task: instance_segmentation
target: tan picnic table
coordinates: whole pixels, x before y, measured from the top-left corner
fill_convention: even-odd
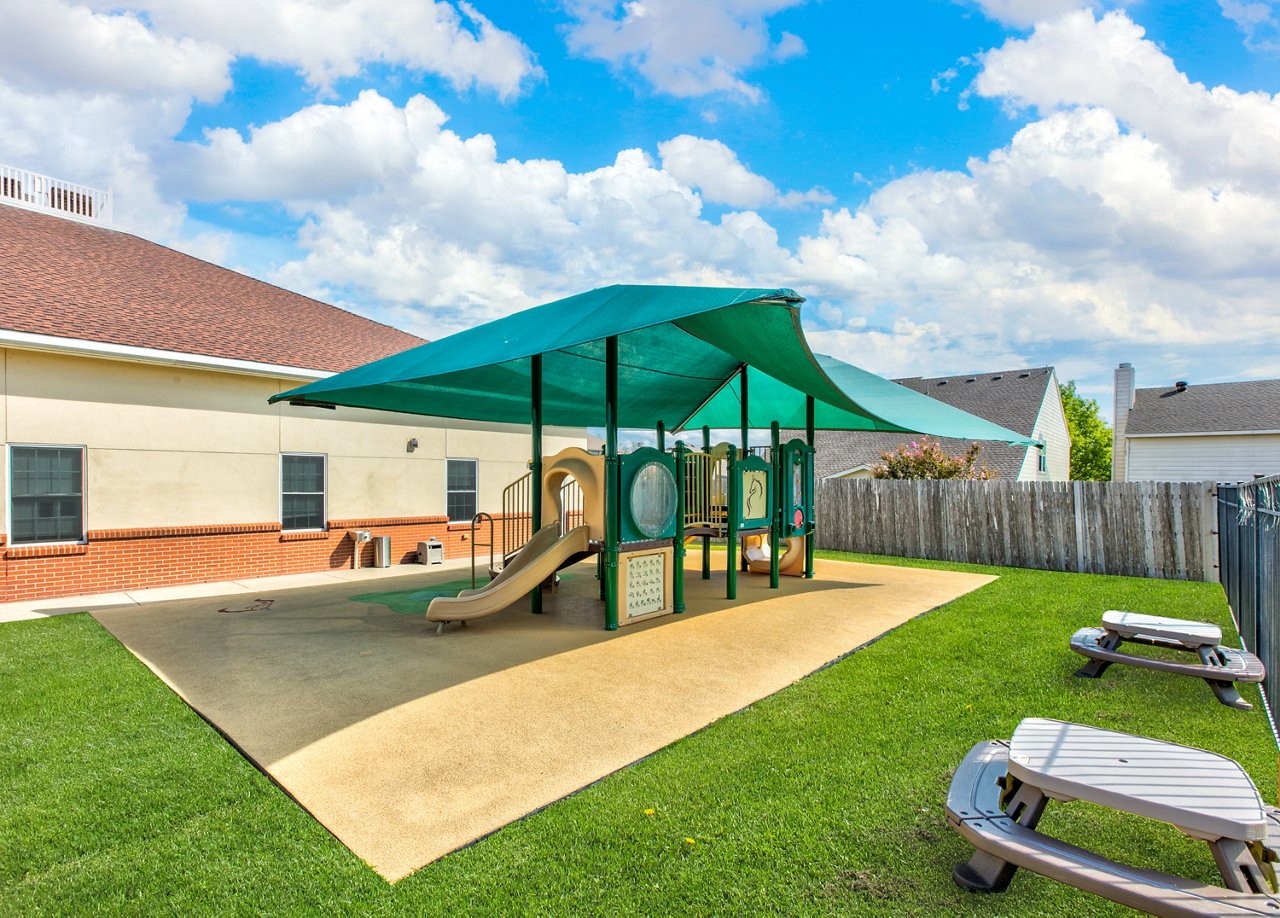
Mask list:
[[[1246,651],[1222,646],[1222,629],[1211,623],[1109,609],[1102,615],[1102,628],[1081,628],[1070,638],[1071,649],[1091,660],[1075,674],[1087,678],[1099,678],[1114,662],[1203,679],[1223,704],[1241,710],[1250,710],[1253,706],[1241,697],[1234,683],[1260,682],[1265,676],[1265,667],[1258,657]],[[1194,653],[1199,662],[1183,662],[1129,654],[1119,649],[1126,642]]]
[[[1272,846],[1277,825],[1275,811],[1265,806],[1252,780],[1236,761],[1204,750],[1042,717],[1023,719],[1009,742],[978,744],[958,770],[948,800],[948,817],[978,849],[972,858],[955,869],[955,881],[976,892],[1005,889],[1019,865],[1157,914],[1251,914],[1280,912],[1280,902],[1273,897]],[[1081,800],[1164,822],[1209,845],[1227,889],[1217,891],[1168,875],[1125,867],[1034,831],[1049,800]],[[998,797],[991,791],[1001,764],[1007,769]]]

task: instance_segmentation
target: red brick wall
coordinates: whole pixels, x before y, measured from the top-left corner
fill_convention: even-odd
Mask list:
[[[391,536],[391,563],[406,563],[416,560],[417,543],[433,536],[444,544],[446,558],[466,558],[471,550],[469,523],[450,524],[444,516],[330,521],[327,532],[282,532],[279,523],[258,523],[238,525],[89,531],[86,544],[42,546],[7,546],[0,534],[0,578],[3,584],[0,601],[15,601],[122,591],[172,585],[351,568],[354,542],[345,535],[349,529],[366,529],[376,536]],[[372,542],[362,545],[361,566],[372,566],[375,557]],[[501,552],[502,518],[495,518],[495,539]],[[478,544],[488,542],[487,524],[478,533]],[[476,554],[488,555],[482,547]]]

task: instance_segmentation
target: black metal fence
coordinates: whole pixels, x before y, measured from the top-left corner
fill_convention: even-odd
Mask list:
[[[1280,475],[1237,485],[1218,484],[1219,575],[1246,649],[1260,657],[1268,670],[1262,691],[1274,716],[1280,691],[1280,661],[1275,657],[1280,650],[1280,499]]]

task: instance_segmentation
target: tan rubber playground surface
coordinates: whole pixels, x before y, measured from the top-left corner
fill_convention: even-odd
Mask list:
[[[92,613],[104,626],[243,750],[355,853],[392,881],[789,684],[899,624],[995,579],[982,575],[819,560],[815,581],[783,577],[780,591],[768,590],[768,576],[739,574],[738,602],[726,602],[722,569],[703,582],[696,551],[688,556],[687,613],[605,633],[593,563],[578,564],[538,617],[523,602],[493,617],[437,634],[423,617],[348,599],[370,589],[349,584],[279,591],[268,609],[242,597],[204,598]],[[459,577],[458,573],[397,579],[398,588],[416,588]]]

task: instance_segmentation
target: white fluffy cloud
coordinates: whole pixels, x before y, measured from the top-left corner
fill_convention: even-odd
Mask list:
[[[207,200],[278,200],[307,221],[299,239],[306,256],[279,269],[278,280],[332,299],[352,290],[398,313],[401,322],[434,336],[555,295],[615,280],[733,283],[742,278],[741,266],[781,268],[785,258],[774,229],[753,211],[733,212],[714,222],[701,216],[702,199],[686,181],[657,165],[644,150],[623,150],[611,164],[581,173],[569,172],[558,160],[500,160],[494,138],[484,134],[465,137],[447,128],[443,111],[432,101],[417,95],[400,108],[371,90],[345,106],[315,105],[242,136],[233,131],[211,131],[202,144],[187,144],[175,158],[171,177],[175,192]],[[431,314],[408,315],[410,307],[433,307]],[[768,183],[766,198],[778,196]]]
[[[459,88],[477,87],[507,98],[541,73],[528,48],[517,37],[496,27],[467,2],[376,0],[225,0],[217,4],[186,0],[90,0],[82,5],[63,0],[0,0],[0,162],[31,167],[92,185],[129,191],[116,199],[117,225],[209,257],[227,251],[227,238],[182,236],[186,206],[161,191],[158,175],[169,171],[168,184],[185,181],[180,172],[192,158],[172,151],[173,138],[183,129],[194,101],[217,102],[231,87],[230,64],[245,55],[298,69],[319,90],[373,62],[439,74]],[[343,126],[317,108],[269,129],[303,144],[330,145],[329,167],[304,175],[289,173],[289,156],[309,162],[314,149],[282,153],[276,162],[246,162],[235,132],[213,132],[210,142],[219,148],[224,174],[185,182],[196,188],[224,186],[234,177],[252,186],[242,197],[262,198],[268,181],[290,197],[305,178],[318,196],[347,180],[371,182],[392,171],[397,150],[374,148],[383,139],[372,132],[384,122],[375,117]],[[348,174],[351,161],[366,171],[361,177]],[[259,146],[282,150],[284,143]]]
[[[854,322],[891,304],[915,328],[943,321],[950,337],[976,356],[986,335],[992,352],[1085,348],[1109,352],[1153,348],[1184,354],[1212,345],[1254,346],[1264,336],[1280,335],[1280,317],[1270,292],[1280,280],[1280,173],[1268,153],[1280,140],[1280,108],[1275,97],[1191,83],[1125,14],[1111,12],[1099,19],[1087,11],[1068,14],[984,56],[975,91],[1018,109],[1032,106],[1038,115],[1005,147],[970,161],[965,171],[916,173],[882,186],[859,211],[833,210],[795,250],[794,271]]]
[[[1280,51],[1280,16],[1272,2],[1241,0],[1219,0],[1219,4],[1224,16],[1236,24],[1245,36],[1245,46],[1255,51],[1268,52]]]
[[[651,150],[623,149],[599,167],[573,172],[557,160],[504,158],[493,136],[453,131],[440,104],[419,94],[400,106],[373,90],[344,105],[317,104],[246,132],[216,128],[197,143],[173,144],[194,99],[218,97],[230,54],[280,54],[321,86],[364,61],[411,57],[408,45],[379,45],[377,37],[289,52],[279,36],[231,48],[187,6],[154,0],[146,16],[58,8],[90,38],[84,60],[31,67],[0,55],[0,162],[47,162],[61,173],[131,189],[122,224],[157,239],[178,232],[184,199],[277,202],[304,223],[296,243],[303,254],[276,266],[276,280],[434,337],[562,294],[616,281],[793,286],[813,299],[809,320],[817,347],[888,374],[958,372],[1087,352],[1093,362],[1158,356],[1168,366],[1209,346],[1239,348],[1241,367],[1275,364],[1256,348],[1280,334],[1273,294],[1280,276],[1280,103],[1274,96],[1195,84],[1124,13],[1067,12],[981,56],[972,92],[997,101],[1025,123],[1007,145],[974,157],[962,170],[913,172],[876,189],[861,206],[839,206],[823,191],[783,191],[718,139],[679,135]],[[677,7],[662,0],[618,4],[581,0],[574,39],[585,52],[637,68],[662,91],[689,94],[718,91],[754,98],[742,75],[753,62],[794,51],[768,35],[767,16],[790,4],[773,0],[691,5],[684,40],[665,43]],[[760,210],[816,203],[830,206],[786,243]],[[727,57],[711,58],[702,16],[730,20]],[[497,93],[514,92],[533,72],[526,61],[479,84]],[[157,82],[149,87],[120,62],[130,55],[154,65]],[[1031,5],[1003,5],[1001,16],[1030,15]],[[216,253],[220,239],[185,241]],[[281,16],[288,4],[244,16]],[[462,63],[457,85],[475,85]]]
[[[659,144],[658,148],[664,171],[687,186],[698,189],[706,201],[738,208],[756,208],[772,206],[794,209],[817,204],[828,204],[834,201],[833,196],[820,189],[780,192],[770,180],[751,171],[728,146],[719,141],[685,134]]]
[[[517,94],[525,80],[541,74],[530,50],[516,36],[497,27],[469,2],[436,0],[223,0],[217,4],[188,0],[94,0],[107,8],[124,6],[146,14],[160,32],[210,40],[236,55],[299,68],[311,85],[326,89],[338,78],[355,76],[366,63],[383,63],[441,75],[461,90],[475,85],[506,98]]]
[[[228,51],[215,43],[193,38],[158,34],[132,13],[96,13],[83,6],[72,6],[63,2],[31,3],[20,0],[0,0],[4,26],[0,30],[0,78],[14,85],[39,91],[92,90],[96,93],[191,96],[206,101],[217,100],[230,86]]]
[[[610,282],[748,283],[793,286],[816,300],[809,318],[818,346],[888,373],[956,372],[1085,350],[1127,359],[1141,349],[1184,354],[1213,341],[1244,346],[1280,333],[1272,292],[1280,278],[1280,178],[1265,153],[1277,128],[1276,99],[1190,83],[1124,14],[1070,13],[984,56],[974,91],[1034,115],[1006,146],[970,161],[965,170],[915,172],[880,187],[859,208],[831,207],[789,246],[757,209],[788,197],[719,141],[682,134],[658,146],[659,161],[642,150],[622,150],[611,164],[575,174],[556,161],[502,159],[492,136],[456,134],[436,104],[419,96],[400,108],[373,92],[345,106],[315,106],[244,136],[219,131],[189,149],[185,173],[207,198],[280,195],[307,223],[299,241],[306,255],[279,268],[285,283],[331,298],[347,295],[384,304],[392,319],[433,337],[565,293]],[[714,220],[702,212],[703,200],[737,208]]]
[[[577,53],[636,71],[658,91],[681,97],[726,93],[754,103],[764,96],[759,88],[743,79],[745,71],[768,60],[781,61],[804,53],[804,42],[796,35],[784,32],[774,41],[766,19],[784,9],[799,5],[806,0],[719,0],[713,3],[674,0],[563,0],[563,4],[575,20],[568,32],[569,47]]]
[[[976,0],[977,4],[988,17],[1011,26],[1026,28],[1051,20],[1067,12],[1082,9],[1093,9],[1100,5],[1100,0]]]

